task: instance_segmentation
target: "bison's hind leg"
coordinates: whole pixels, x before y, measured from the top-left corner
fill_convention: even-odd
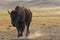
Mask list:
[[[30,32],[29,28],[30,24],[31,21],[27,21],[26,24],[27,28],[26,37],[28,36]]]

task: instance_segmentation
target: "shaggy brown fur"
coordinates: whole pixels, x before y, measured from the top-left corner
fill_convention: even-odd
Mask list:
[[[8,10],[9,15],[10,13],[11,20],[12,25],[15,26],[18,32],[18,37],[24,36],[22,35],[24,34],[22,34],[25,28],[25,24],[27,28],[26,37],[29,33],[29,26],[32,19],[32,12],[30,11],[31,10],[24,7],[16,6],[15,10],[13,10],[10,12]]]

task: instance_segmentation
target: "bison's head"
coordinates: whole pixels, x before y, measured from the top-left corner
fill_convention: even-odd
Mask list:
[[[15,26],[16,16],[17,15],[15,11],[16,10],[12,10],[11,12],[8,11],[9,14],[11,18],[11,22],[13,26]]]

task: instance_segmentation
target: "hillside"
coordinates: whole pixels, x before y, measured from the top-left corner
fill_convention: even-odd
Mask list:
[[[0,9],[9,8],[13,8],[17,5],[23,5],[27,7],[30,7],[35,8],[33,7],[37,8],[35,7],[40,8],[45,8],[56,7],[60,7],[60,1],[58,0],[30,0],[32,1],[24,0],[26,1],[22,0],[0,0]]]

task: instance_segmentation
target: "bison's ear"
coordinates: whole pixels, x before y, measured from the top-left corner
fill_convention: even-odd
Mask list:
[[[9,9],[8,12],[10,15]]]

